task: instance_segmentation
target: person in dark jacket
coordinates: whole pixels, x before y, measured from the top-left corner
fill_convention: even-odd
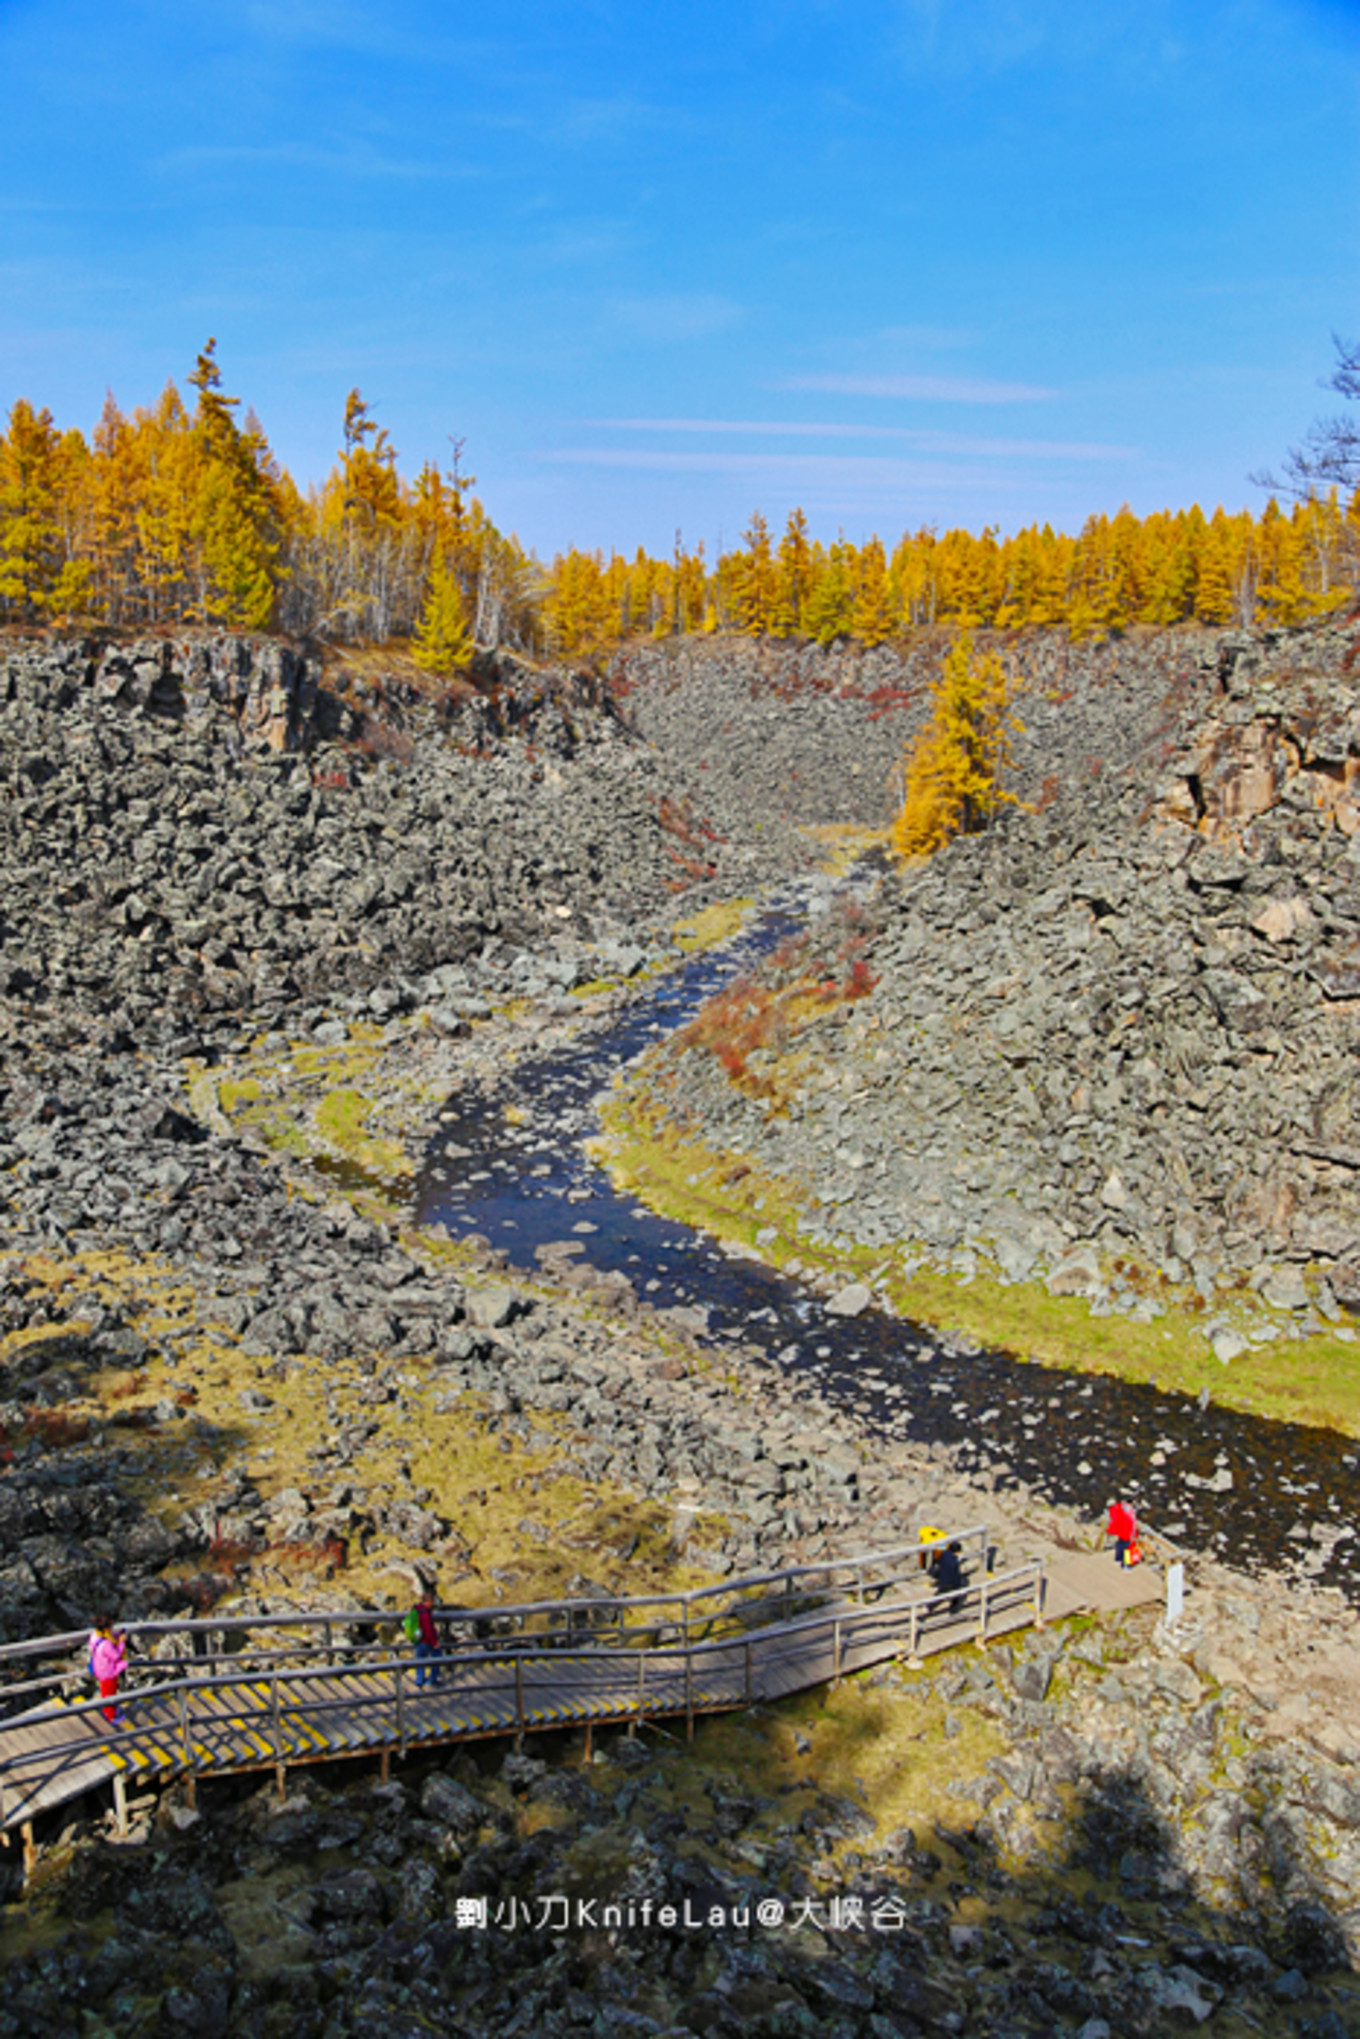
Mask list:
[[[945,1548],[937,1552],[931,1562],[931,1571],[938,1599],[951,1600],[960,1595],[965,1587],[961,1545],[956,1541],[951,1541]]]

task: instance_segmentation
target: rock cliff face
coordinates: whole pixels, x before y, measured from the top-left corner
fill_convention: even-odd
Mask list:
[[[338,703],[319,686],[314,667],[284,645],[222,639],[113,647],[95,658],[81,645],[18,647],[0,664],[0,995],[22,1012],[150,1013],[279,1008],[287,1001],[456,963],[494,937],[536,941],[583,917],[668,918],[680,897],[741,889],[804,855],[790,830],[770,829],[754,844],[737,813],[695,809],[683,778],[622,729],[593,684],[570,677],[504,673],[488,697],[463,692],[443,715],[417,701],[393,720]]]
[[[993,829],[887,880],[871,930],[827,929],[813,952],[833,971],[837,946],[859,939],[867,996],[798,1027],[797,1042],[754,1052],[736,1084],[718,1054],[691,1041],[672,1050],[670,1074],[681,1108],[812,1191],[811,1232],[875,1245],[909,1239],[962,1273],[979,1264],[1133,1308],[1138,1299],[1109,1268],[1116,1258],[1144,1262],[1212,1297],[1227,1275],[1247,1273],[1266,1301],[1308,1316],[1360,1303],[1360,1101],[1355,1058],[1360,1045],[1360,698],[1349,631],[1326,629],[1125,649],[1119,694],[1088,680],[1069,706],[1084,744],[1113,717],[1121,723],[1122,768],[1060,774],[1029,811],[1008,810]],[[1028,782],[1049,780],[1043,717],[1030,714]],[[763,988],[775,997],[812,967],[806,954],[772,965]]]
[[[192,726],[202,726],[217,712],[231,719],[243,741],[275,751],[304,749],[317,735],[318,665],[300,649],[274,639],[219,635],[178,639],[154,639],[106,644],[70,644],[50,655],[62,706],[72,707],[83,691],[90,699]],[[16,681],[0,678],[0,702],[11,698]]]

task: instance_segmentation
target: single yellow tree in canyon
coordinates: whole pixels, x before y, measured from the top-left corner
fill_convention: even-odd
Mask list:
[[[929,854],[959,834],[982,829],[999,806],[1018,799],[1001,785],[1002,775],[1011,762],[1011,737],[1022,728],[1011,711],[1018,682],[997,652],[977,653],[970,633],[960,634],[932,687],[931,717],[904,757],[904,799],[893,830],[894,847],[903,856]]]

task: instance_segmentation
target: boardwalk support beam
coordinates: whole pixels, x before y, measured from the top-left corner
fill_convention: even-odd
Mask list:
[[[112,1781],[112,1790],[116,1832],[121,1836],[126,1836],[128,1828],[126,1789],[126,1780],[124,1774],[120,1771],[114,1774]]]

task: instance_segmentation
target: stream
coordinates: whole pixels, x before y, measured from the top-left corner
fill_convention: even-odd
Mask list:
[[[962,1474],[987,1471],[1000,1489],[1022,1481],[1040,1497],[1099,1519],[1116,1493],[1135,1501],[1152,1528],[1253,1572],[1301,1565],[1306,1574],[1360,1599],[1360,1538],[1355,1535],[1358,1441],[1329,1431],[1254,1417],[1103,1375],[1077,1375],[967,1345],[933,1329],[870,1311],[852,1320],[831,1316],[813,1290],[619,1194],[582,1148],[598,1124],[598,1102],[616,1074],[689,1020],[706,1000],[828,902],[831,883],[819,879],[789,890],[722,948],[700,953],[644,985],[602,1024],[551,1055],[521,1060],[494,1094],[470,1091],[450,1099],[416,1185],[419,1223],[443,1222],[454,1237],[479,1233],[529,1271],[538,1245],[575,1239],[593,1267],[627,1274],[641,1297],[657,1308],[686,1307],[707,1313],[709,1342],[739,1341],[760,1347],[791,1371],[814,1374],[823,1393],[854,1413],[864,1434],[949,1447]]]

